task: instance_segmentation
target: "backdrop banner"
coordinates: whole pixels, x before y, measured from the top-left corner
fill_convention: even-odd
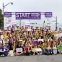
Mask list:
[[[47,18],[51,18],[52,16],[52,12],[45,12],[45,17]]]
[[[15,14],[16,20],[25,19],[41,19],[41,12],[15,12]]]
[[[4,12],[4,17],[12,17],[12,12]]]

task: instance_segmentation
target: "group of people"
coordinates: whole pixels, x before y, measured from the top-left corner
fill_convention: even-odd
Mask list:
[[[32,25],[30,29],[26,28],[28,27],[25,27],[21,26],[23,27],[15,26],[17,27],[12,26],[11,29],[8,28],[5,30],[0,31],[0,56],[3,56],[1,55],[6,56],[18,56],[27,55],[25,56],[34,55],[41,55],[42,54],[47,55],[58,54],[62,54],[62,36],[58,38],[54,36],[54,34],[49,30],[44,30],[41,26],[40,28],[36,27],[35,30]]]

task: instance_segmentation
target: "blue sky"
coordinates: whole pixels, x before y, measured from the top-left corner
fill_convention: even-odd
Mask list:
[[[5,1],[1,0],[0,1],[0,7],[2,10],[2,5],[3,1],[5,5],[6,4],[10,2],[13,2],[13,5],[9,4],[5,9],[5,11],[16,12],[38,12],[36,11],[41,12],[53,12],[53,16],[56,17],[57,15],[58,19],[57,22],[58,20],[58,27],[62,27],[62,23],[61,25],[62,21],[62,0],[3,0]],[[55,20],[56,19],[52,17],[52,18],[49,19],[45,18],[42,14],[41,19],[42,20],[30,20],[30,23],[31,22],[35,22],[39,23],[35,26],[41,26],[39,25],[43,26],[43,22],[45,19],[46,23],[46,24],[50,22],[52,24],[49,24],[53,27],[51,28],[55,28],[55,22],[51,22]],[[15,20],[15,19],[14,15],[12,18],[12,22],[14,20],[18,23],[16,24],[20,24],[20,21],[19,20]],[[24,22],[29,21],[29,20],[23,20],[21,21],[23,26]]]

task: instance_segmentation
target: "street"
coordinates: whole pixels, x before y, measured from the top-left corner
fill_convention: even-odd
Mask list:
[[[46,56],[48,55],[42,55],[30,56],[20,56],[8,57],[0,57],[0,62],[62,62],[62,55],[60,54],[58,55],[52,55]]]

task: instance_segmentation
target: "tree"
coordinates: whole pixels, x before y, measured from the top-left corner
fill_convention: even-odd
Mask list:
[[[4,24],[4,17],[2,13],[2,10],[0,8],[0,29],[3,28]]]
[[[60,30],[61,32],[62,28],[59,28],[59,32]]]

